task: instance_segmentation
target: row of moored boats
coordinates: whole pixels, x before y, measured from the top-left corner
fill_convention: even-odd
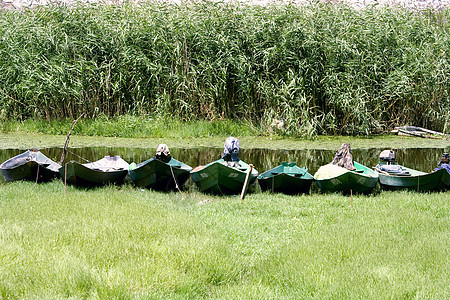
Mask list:
[[[138,187],[164,191],[181,190],[186,181],[191,177],[200,191],[215,194],[240,194],[246,184],[253,185],[258,182],[262,190],[292,194],[309,193],[312,182],[316,182],[321,191],[370,194],[378,182],[384,190],[399,190],[403,189],[419,191],[450,190],[450,174],[449,153],[444,153],[436,169],[429,173],[407,168],[396,163],[394,150],[381,151],[379,164],[371,169],[353,160],[349,144],[345,142],[337,152],[332,162],[319,168],[313,177],[305,166],[301,168],[294,163],[284,163],[261,174],[251,165],[239,159],[239,141],[235,138],[231,137],[226,140],[223,154],[221,158],[206,165],[193,168],[171,157],[169,149],[165,144],[159,145],[155,156],[139,164],[129,164],[119,156],[107,156],[97,161],[84,164],[73,161],[61,165],[53,161],[37,150],[29,150],[6,161],[0,165],[1,171],[6,181],[31,180],[38,182],[48,181],[59,176],[65,183],[80,186],[98,186],[123,183],[128,178]]]

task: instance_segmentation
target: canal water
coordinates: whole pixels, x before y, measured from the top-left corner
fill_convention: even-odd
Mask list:
[[[261,173],[279,165],[282,161],[289,162],[296,162],[299,167],[306,166],[311,174],[314,174],[320,166],[329,163],[334,157],[335,151],[323,150],[280,150],[258,149],[240,149],[239,158],[245,162],[254,164],[255,168]],[[72,160],[84,163],[101,159],[106,155],[119,155],[128,162],[140,163],[152,157],[157,149],[130,148],[122,147],[90,147],[88,148],[70,148],[66,157],[65,162]],[[402,165],[425,172],[430,172],[435,168],[443,153],[450,151],[450,147],[444,148],[394,149],[397,162]],[[174,158],[187,164],[192,167],[204,165],[221,157],[222,148],[202,148],[192,149],[170,148],[171,154]],[[375,166],[378,162],[379,153],[385,149],[356,149],[352,151],[354,160],[369,167]],[[47,149],[40,149],[41,152],[56,162],[59,162],[62,154],[62,148],[49,148]],[[24,152],[24,149],[7,149],[5,150],[0,150],[0,163],[1,163],[14,156]],[[1,175],[0,182],[5,183]]]

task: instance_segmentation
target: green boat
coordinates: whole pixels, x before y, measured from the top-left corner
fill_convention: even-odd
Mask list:
[[[9,159],[0,165],[0,169],[6,182],[21,180],[27,180],[39,182],[45,182],[51,180],[59,175],[58,170],[61,166],[46,156],[38,150],[30,149],[23,153]]]
[[[443,153],[441,160],[438,164],[436,169],[434,169],[434,171],[438,171],[442,169],[446,171],[447,172],[443,172],[441,180],[441,182],[438,187],[439,190],[450,190],[450,154],[448,153]]]
[[[297,166],[295,162],[292,163],[282,162],[282,164],[259,175],[258,180],[260,186],[263,191],[267,190],[274,192],[279,192],[291,195],[307,193],[308,194],[312,183],[314,179],[306,167],[301,168]]]
[[[447,170],[447,172],[444,172],[442,176],[442,180],[441,180],[443,184],[442,188],[445,189],[450,190],[450,174]]]
[[[240,194],[243,188],[247,172],[250,167],[249,165],[241,160],[238,161],[238,167],[230,167],[224,159],[220,159],[203,166],[198,167],[191,171],[191,177],[201,192],[216,194],[233,195]],[[249,179],[249,184],[253,184],[256,180],[258,173],[253,167]]]
[[[129,164],[118,156],[111,157],[106,155],[103,159],[85,164],[81,164],[75,161],[71,161],[67,163],[59,169],[60,176],[66,183],[84,187],[101,186],[111,184],[122,184],[128,172]]]
[[[375,168],[379,176],[379,181],[383,190],[404,190],[421,191],[419,192],[436,190],[440,188],[444,182],[449,180],[447,178],[448,172],[443,169],[434,172],[428,173],[412,169],[393,163],[388,164],[384,162],[380,162]],[[391,173],[385,170],[385,165],[390,166],[394,166],[403,171],[401,174]]]
[[[354,162],[354,166],[357,170],[352,171],[345,168],[330,164],[320,167],[314,176],[316,183],[321,190],[327,192],[341,192],[348,193],[352,192],[368,194],[374,189],[378,181],[378,174],[373,170],[361,164]]]
[[[173,158],[171,158],[167,163],[155,158],[152,158],[137,165],[133,164],[130,164],[129,173],[131,179],[137,187],[142,187],[149,188],[160,191],[168,191],[177,190],[177,187],[181,189],[190,176],[191,167]]]

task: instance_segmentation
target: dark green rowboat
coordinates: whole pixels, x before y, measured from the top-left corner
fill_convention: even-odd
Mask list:
[[[161,191],[166,191],[177,190],[176,186],[181,189],[184,184],[190,176],[191,167],[173,158],[167,163],[155,158],[152,158],[137,165],[134,169],[132,164],[130,165],[129,176],[136,186],[149,188]]]
[[[244,184],[246,176],[246,172],[249,168],[249,165],[241,160],[238,161],[239,167],[237,168],[228,166],[226,161],[219,159],[204,166],[198,167],[191,171],[191,177],[196,184],[200,191],[207,193],[233,195],[240,194]],[[249,180],[249,184],[254,183],[259,173],[253,168]]]
[[[443,186],[440,186],[444,189],[450,190],[450,174],[447,170],[447,172],[443,172],[442,179]]]
[[[322,191],[333,192],[338,192],[351,193],[349,191],[368,194],[374,189],[378,181],[378,174],[369,168],[361,164],[354,162],[355,171],[351,171],[347,169],[330,164],[320,167],[318,171],[315,173],[314,177],[317,184]]]
[[[434,190],[439,189],[439,186],[445,181],[447,171],[443,169],[433,172],[429,173],[423,172],[405,167],[394,163],[393,164],[401,167],[405,174],[399,175],[380,170],[380,166],[384,164],[383,162],[379,162],[381,163],[374,168],[378,172],[380,185],[385,190],[402,190],[425,191],[430,191]]]
[[[1,171],[4,177],[5,181],[28,180],[40,182],[48,181],[58,176],[58,170],[61,166],[43,154],[38,150],[27,150],[27,151],[9,159],[0,165]]]
[[[314,179],[312,175],[308,173],[308,169],[304,167],[302,168],[298,167],[295,162],[289,164],[284,162],[280,165],[259,175],[258,178],[259,186],[260,184],[262,190],[268,190],[274,192],[280,192],[286,194],[292,195],[305,193],[309,193],[310,187]]]
[[[88,187],[93,186],[99,186],[111,184],[119,184],[123,183],[125,177],[128,173],[128,163],[118,156],[111,157],[106,155],[103,159],[91,163],[83,164],[73,161],[67,163],[59,169],[60,176],[69,184]]]

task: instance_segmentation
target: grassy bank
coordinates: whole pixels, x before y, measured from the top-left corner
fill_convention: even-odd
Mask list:
[[[283,136],[274,132],[265,132],[260,128],[254,126],[248,122],[224,120],[208,121],[182,121],[171,118],[162,118],[140,117],[125,115],[120,117],[110,118],[104,116],[93,119],[81,118],[77,123],[72,132],[73,135],[131,138],[195,138],[234,135],[239,136],[256,136],[260,135],[271,136]],[[71,130],[73,119],[52,120],[28,119],[23,121],[10,120],[8,121],[0,121],[0,132],[5,133],[17,133],[21,132],[38,133],[53,135],[65,135]]]
[[[241,149],[261,149],[284,150],[318,149],[336,151],[345,141],[351,144],[352,149],[379,149],[393,148],[397,149],[424,148],[441,148],[446,152],[450,151],[448,140],[431,139],[385,135],[356,137],[344,136],[319,136],[314,139],[288,138],[276,135],[264,136],[257,136],[242,134],[242,131],[226,131],[214,136],[207,134],[199,136],[195,134],[200,130],[194,128],[190,131],[186,131],[184,126],[182,132],[174,131],[170,134],[166,131],[162,137],[142,135],[140,138],[120,137],[90,136],[82,135],[82,132],[76,132],[71,136],[69,146],[74,148],[87,147],[114,147],[137,148],[150,148],[154,149],[163,142],[171,147],[185,149],[208,147],[222,148],[225,140],[230,134],[239,138]],[[51,135],[43,133],[39,130],[29,130],[21,127],[0,134],[0,149],[63,148],[66,138],[65,134]]]
[[[12,183],[0,187],[0,298],[119,298],[123,299],[152,298],[156,299],[171,298],[368,298],[376,299],[411,298],[444,299],[449,297],[449,248],[450,208],[447,194],[383,193],[372,197],[353,196],[354,207],[350,209],[350,198],[337,195],[317,195],[293,197],[260,193],[248,196],[243,203],[234,197],[211,197],[194,192],[182,194],[164,194],[125,187],[109,187],[90,190],[68,188],[65,197],[62,182],[57,181],[46,184]]]
[[[138,7],[130,5],[111,5],[41,8],[22,11],[0,11],[0,118],[19,119],[37,118],[50,120],[63,117],[74,118],[84,112],[90,119],[98,116],[147,115],[156,118],[172,117],[182,120],[244,120],[265,131],[275,130],[291,136],[314,136],[318,134],[377,134],[398,125],[411,124],[446,132],[450,131],[449,72],[449,10],[420,13],[407,10],[373,7],[358,11],[343,5],[322,5],[296,6],[290,5],[250,6],[203,2],[199,4],[173,5],[165,3],[148,3]]]

